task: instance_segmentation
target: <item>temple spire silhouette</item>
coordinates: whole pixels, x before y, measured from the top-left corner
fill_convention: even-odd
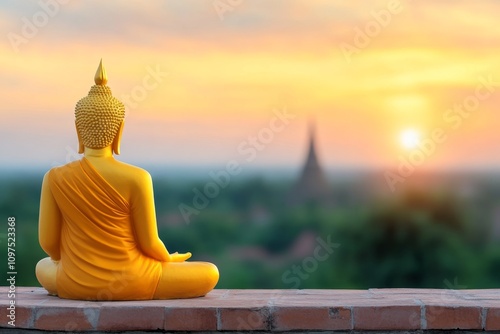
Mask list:
[[[309,121],[309,141],[307,157],[302,169],[300,176],[289,195],[287,201],[291,205],[298,205],[308,203],[315,203],[323,205],[331,204],[331,190],[330,185],[319,162],[316,149],[316,128],[314,120]]]

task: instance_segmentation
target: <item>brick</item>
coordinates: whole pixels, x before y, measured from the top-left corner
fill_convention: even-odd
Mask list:
[[[29,328],[32,326],[34,311],[34,307],[27,307],[16,304],[15,313],[15,328]],[[0,327],[8,327],[6,328],[13,327],[9,323],[12,319],[8,317],[10,314],[10,310],[7,309],[7,305],[2,305],[0,311]]]
[[[485,330],[500,330],[500,305],[499,307],[489,308],[486,311],[486,315]]]
[[[46,292],[42,295],[38,288],[16,287],[15,299],[15,324],[17,328],[24,328],[28,329],[33,327],[33,323],[35,314],[35,310],[39,304],[45,303],[48,297]],[[0,293],[4,291],[2,300],[0,300],[0,327],[12,327],[7,323],[12,320],[6,316],[10,314],[10,310],[7,309],[10,305],[11,298],[8,297],[8,287],[1,287],[6,290],[0,289]]]
[[[138,306],[135,302],[121,302],[117,304],[107,302],[101,308],[96,330],[105,331],[143,330],[154,330],[163,329],[165,313],[164,310],[166,308],[159,306]]]
[[[227,293],[228,295],[230,290],[224,289],[216,289],[211,291],[202,298],[221,298],[227,295]]]
[[[19,293],[40,293],[47,294],[47,290],[41,287],[33,287],[20,286],[16,287],[16,289],[18,292]]]
[[[459,307],[451,306],[436,306],[426,306],[425,316],[427,325],[427,329],[482,329],[481,318],[481,308],[472,306]]]
[[[204,304],[198,303],[200,304],[191,305],[191,307],[210,307],[218,309],[259,309],[268,307],[269,301],[265,299],[260,298],[260,299],[255,298],[255,299],[244,300],[238,299],[231,299],[219,301],[216,303]]]
[[[358,306],[353,308],[354,328],[356,330],[413,330],[420,329],[421,325],[421,313],[420,306],[416,305],[400,305],[398,306]]]
[[[164,330],[179,331],[206,331],[217,330],[217,317],[215,308],[167,308],[165,314]]]
[[[43,288],[43,292],[42,292],[38,290],[27,292],[22,292],[17,294],[17,299],[21,301],[30,300],[44,300],[59,299],[58,297],[49,295],[48,294]]]
[[[286,290],[280,289],[233,289],[229,290],[226,290],[229,296],[242,295],[252,296],[256,295],[265,296],[290,295],[295,295],[299,293],[301,291],[305,291],[307,290],[285,289]]]
[[[41,330],[51,330],[55,331],[57,330],[74,332],[75,331],[82,331],[95,329],[94,327],[87,318],[87,315],[83,308],[67,307],[56,307],[44,308],[42,307],[36,310],[34,325],[34,328]]]
[[[467,330],[481,330],[483,324],[488,331],[500,330],[500,289],[468,290],[430,289],[382,289],[360,290],[215,290],[203,298],[175,300],[95,302],[67,300],[48,295],[44,288],[18,287],[16,291],[16,327],[21,328],[54,331],[152,331],[156,330],[181,331],[275,331],[370,330],[386,331],[391,330],[402,332],[421,329],[440,330],[452,330],[456,328]],[[9,287],[0,287],[0,317],[0,327],[8,328],[6,315],[9,299],[5,297]],[[483,311],[485,320],[481,317]]]
[[[32,327],[35,313],[35,308],[31,307],[18,306],[16,309],[16,321],[15,323],[17,328],[28,328]]]
[[[435,294],[425,295],[419,295],[419,299],[426,305],[435,306],[474,306],[478,303],[472,299],[467,298],[467,294],[459,290],[439,290]]]
[[[327,290],[299,290],[295,297],[304,299],[321,300],[334,300],[357,299],[361,298],[365,299],[371,297],[369,292],[365,290]]]
[[[476,297],[480,299],[487,298],[494,298],[498,300],[500,297],[500,289],[466,289],[462,290],[457,290],[461,291],[465,294]]]
[[[233,308],[231,309],[219,309],[220,323],[220,327],[218,330],[234,330],[238,331],[259,330],[270,330],[269,310],[264,308],[258,309],[251,309]]]
[[[273,322],[273,329],[278,331],[305,330],[351,330],[351,310],[346,308],[336,307],[295,307],[291,308],[287,307],[278,307],[272,312]]]
[[[0,303],[0,327],[7,327],[8,325],[8,321],[10,321],[11,320],[7,317],[11,311],[6,308],[10,306],[9,305],[8,301],[3,301],[1,305]]]
[[[439,289],[434,289],[414,288],[372,288],[368,290],[369,292],[374,294],[391,295],[421,295],[423,294],[428,295],[426,294],[434,295],[441,292],[441,291],[445,291],[447,290]]]

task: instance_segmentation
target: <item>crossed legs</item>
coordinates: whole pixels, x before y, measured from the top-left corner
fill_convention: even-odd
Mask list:
[[[203,296],[212,290],[218,282],[219,277],[219,273],[217,268],[214,264],[206,262],[194,262],[164,262],[162,274],[153,298],[158,299],[190,298]]]
[[[52,295],[57,295],[57,291],[56,278],[57,273],[58,263],[53,261],[50,257],[46,257],[39,261],[36,266],[36,276],[40,284]]]
[[[156,290],[153,299],[164,299],[187,298],[199,297],[203,296],[212,290],[218,282],[219,274],[217,267],[211,262],[166,262],[162,264],[162,273]],[[58,263],[53,261],[50,257],[46,257],[38,262],[36,269],[36,276],[41,285],[52,295],[57,295],[57,289],[56,280]]]

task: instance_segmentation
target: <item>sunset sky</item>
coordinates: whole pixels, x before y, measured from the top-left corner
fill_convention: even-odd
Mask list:
[[[21,1],[7,0],[0,3],[0,113],[0,167],[27,165],[49,168],[75,158],[74,106],[90,89],[99,60],[103,59],[113,94],[127,105],[121,160],[140,165],[223,165],[232,160],[254,166],[300,166],[306,153],[309,121],[315,119],[318,154],[323,164],[331,168],[383,168],[397,166],[402,158],[408,159],[425,144],[424,168],[500,168],[500,1],[392,0],[283,0],[61,1],[53,0]]]

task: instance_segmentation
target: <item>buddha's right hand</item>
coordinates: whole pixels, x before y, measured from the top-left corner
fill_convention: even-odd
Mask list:
[[[191,257],[193,255],[189,252],[185,253],[180,253],[176,252],[170,254],[170,261],[173,262],[183,262]]]

